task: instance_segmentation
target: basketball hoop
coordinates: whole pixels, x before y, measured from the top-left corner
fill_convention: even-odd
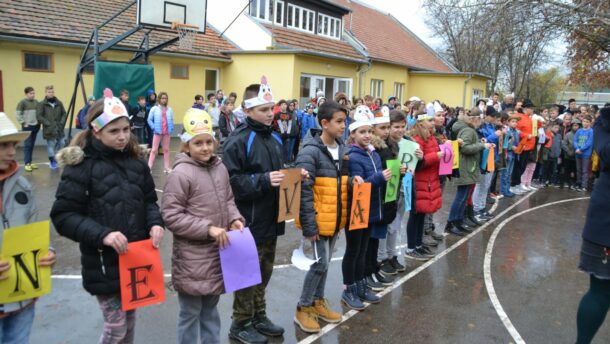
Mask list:
[[[186,50],[192,50],[193,44],[198,30],[198,26],[194,25],[187,24],[173,23],[172,25],[172,29],[178,32],[179,37],[178,48]]]

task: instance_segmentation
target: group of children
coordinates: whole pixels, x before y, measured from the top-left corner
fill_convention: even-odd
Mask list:
[[[170,171],[168,151],[164,156],[168,176],[159,208],[150,166],[160,140],[167,150],[174,123],[166,92],[159,94],[159,102],[150,109],[147,123],[154,131],[153,150],[146,165],[144,152],[132,130],[134,121],[124,103],[106,90],[103,98],[91,104],[83,121],[85,129],[56,157],[64,168],[50,216],[58,233],[81,244],[83,288],[96,297],[104,318],[104,329],[98,343],[132,343],[135,331],[135,311],[122,311],[119,284],[118,256],[126,252],[130,242],[152,238],[153,247],[159,248],[165,227],[173,233],[172,282],[179,298],[178,343],[220,342],[220,317],[216,307],[224,288],[218,250],[230,244],[227,231],[249,228],[255,240],[263,283],[235,292],[229,337],[244,343],[267,343],[267,337],[283,336],[284,329],[267,318],[265,290],[272,275],[278,237],[284,234],[285,222],[277,222],[279,210],[279,186],[284,178],[284,141],[274,129],[277,117],[271,88],[264,77],[261,83],[246,87],[242,109],[245,115],[224,140],[222,161],[216,154],[220,139],[211,116],[204,110],[193,107],[184,116],[180,150]],[[414,111],[412,123],[403,112],[382,106],[373,111],[364,104],[352,110],[330,99],[317,106],[316,123],[303,138],[294,166],[301,169],[302,182],[300,215],[296,222],[306,240],[311,242],[316,261],[306,274],[293,320],[306,333],[320,332],[320,320],[331,323],[341,322],[342,314],[333,310],[324,293],[332,253],[341,231],[345,230],[346,246],[342,264],[343,283],[342,304],[354,310],[364,310],[364,303],[379,303],[379,297],[374,293],[393,283],[393,276],[407,269],[398,260],[397,241],[407,203],[411,208],[406,230],[408,246],[404,257],[422,262],[435,256],[434,248],[444,238],[434,230],[433,214],[441,208],[443,188],[449,177],[458,186],[445,231],[462,237],[473,230],[463,219],[472,219],[476,225],[492,217],[486,210],[486,200],[493,177],[481,177],[482,152],[494,149],[500,167],[503,193],[517,160],[522,168],[519,176],[524,189],[530,185],[531,157],[535,149],[549,149],[548,158],[556,158],[557,146],[551,143],[561,128],[551,125],[548,146],[537,134],[532,103],[526,100],[516,114],[498,114],[488,108],[484,114],[478,107],[462,113],[447,127],[444,110],[438,103]],[[399,146],[404,139],[418,143],[419,148],[415,150],[416,168],[400,165],[401,180],[412,181],[397,187],[399,194],[395,201],[385,202],[386,186],[392,175],[387,162],[398,158]],[[10,178],[17,179],[31,202],[30,186],[18,174],[14,145],[28,134],[11,129],[18,136],[0,136],[0,163],[14,161],[0,168],[5,179],[3,193],[9,192]],[[370,213],[367,228],[349,230],[354,185],[371,183]],[[439,165],[445,154],[438,146],[451,138],[459,143],[459,169],[450,177],[439,176]],[[15,327],[26,342],[34,312],[6,313],[3,324],[11,317],[24,317],[29,326]],[[584,159],[587,151],[587,132],[575,131],[574,140],[575,153]],[[11,220],[10,226],[33,221],[34,208],[18,220]],[[53,265],[56,256],[52,250],[49,256],[41,259],[41,265]],[[0,273],[8,268],[0,263]],[[29,307],[21,303],[16,310]],[[580,171],[587,161],[580,161]]]

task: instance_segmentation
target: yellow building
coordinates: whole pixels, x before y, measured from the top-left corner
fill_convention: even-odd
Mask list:
[[[393,17],[353,0],[275,0],[272,6],[265,6],[263,0],[252,0],[248,8],[240,13],[249,0],[222,1],[207,0],[206,32],[198,34],[192,50],[181,50],[175,45],[167,47],[150,57],[148,62],[153,65],[156,91],[167,91],[178,124],[182,113],[192,105],[196,94],[206,94],[222,88],[226,94],[235,90],[240,102],[243,89],[249,84],[259,82],[261,75],[267,75],[276,99],[298,99],[302,106],[321,91],[329,99],[340,91],[353,98],[369,94],[387,101],[388,97],[395,96],[402,103],[412,95],[428,101],[438,99],[450,106],[471,107],[477,99],[485,96],[487,76],[458,71]],[[57,96],[67,108],[75,86],[76,69],[93,29],[132,0],[106,2],[104,8],[91,12],[96,0],[79,1],[80,6],[68,9],[59,2],[40,3],[34,0],[3,3],[7,10],[0,12],[0,20],[11,25],[0,27],[0,109],[12,116],[26,86],[34,87],[39,99],[43,97],[44,86],[54,84]],[[138,31],[99,56],[99,60],[127,62],[132,58],[132,53],[123,51],[139,46],[144,32]],[[134,26],[135,10],[133,6],[100,31],[100,46]],[[177,35],[169,30],[154,30],[150,35],[151,46]],[[93,85],[93,68],[88,68],[83,75],[85,93],[91,96]],[[84,97],[79,87],[75,106],[77,112],[84,104]],[[61,20],[54,16],[28,16],[37,13],[63,13]],[[234,9],[238,17],[233,24],[226,22],[235,16],[226,14]],[[140,95],[131,94],[132,99]]]

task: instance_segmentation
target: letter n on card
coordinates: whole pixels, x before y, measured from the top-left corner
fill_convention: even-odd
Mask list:
[[[281,170],[285,177],[280,185],[280,197],[279,204],[278,223],[298,218],[300,209],[301,189],[301,169],[297,168]]]
[[[165,301],[164,276],[159,249],[153,247],[152,239],[129,243],[127,253],[119,256],[119,266],[121,297],[123,311],[126,311],[150,305],[161,303]]]
[[[356,184],[355,182],[353,189],[352,204],[351,208],[349,230],[364,229],[368,227],[370,211],[371,189],[373,184],[369,183]]]

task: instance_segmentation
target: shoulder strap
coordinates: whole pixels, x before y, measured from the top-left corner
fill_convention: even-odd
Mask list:
[[[251,130],[247,143],[246,157],[248,160],[251,149],[252,144],[256,135],[256,132]]]

